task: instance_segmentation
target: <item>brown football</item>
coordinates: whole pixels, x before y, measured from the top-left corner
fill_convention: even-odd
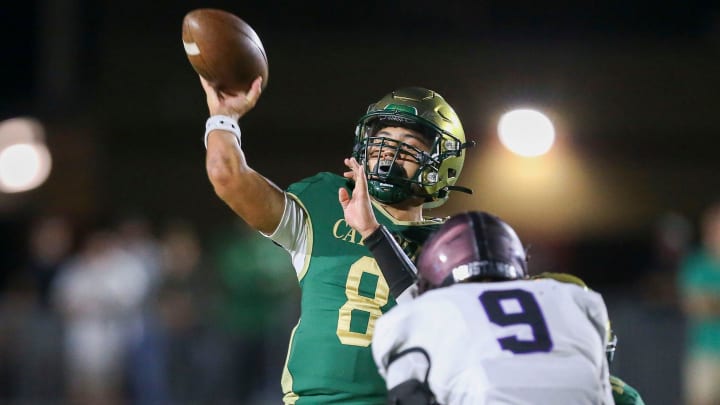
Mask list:
[[[202,8],[191,11],[184,17],[182,31],[182,39],[185,51],[191,64],[196,72],[203,77],[215,88],[223,92],[232,93],[249,90],[250,86],[255,78],[259,76],[263,78],[262,87],[268,86],[268,63],[266,53],[259,37],[251,26],[235,15],[222,10]]]

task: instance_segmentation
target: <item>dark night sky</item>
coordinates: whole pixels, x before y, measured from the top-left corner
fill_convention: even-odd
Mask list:
[[[532,41],[601,39],[611,42],[620,42],[634,38],[644,38],[668,40],[705,39],[718,36],[718,6],[711,1],[631,1],[573,2],[495,1],[491,2],[455,1],[439,3],[435,1],[345,2],[321,1],[308,2],[260,1],[242,3],[225,1],[205,2],[156,2],[126,1],[115,4],[108,2],[52,0],[40,1],[8,2],[0,15],[3,30],[11,40],[6,44],[6,61],[3,65],[4,80],[3,115],[27,98],[28,84],[35,84],[38,58],[38,43],[47,27],[46,9],[74,9],[75,42],[82,48],[81,58],[95,57],[98,31],[103,31],[108,35],[123,35],[123,31],[141,31],[151,35],[177,30],[178,21],[187,10],[199,7],[216,7],[233,11],[252,23],[264,38],[276,37],[278,41],[313,33],[328,36],[351,33],[371,36],[386,33],[389,38],[410,40],[430,35],[447,40],[489,40]]]

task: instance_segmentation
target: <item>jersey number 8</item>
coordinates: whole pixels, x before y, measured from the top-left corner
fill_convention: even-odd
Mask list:
[[[337,329],[336,333],[341,343],[347,345],[366,347],[370,345],[372,338],[376,321],[382,314],[381,307],[387,304],[389,296],[389,287],[374,259],[366,256],[354,262],[350,268],[346,284],[346,293],[347,301],[340,309]],[[360,295],[360,283],[364,272],[377,276],[377,284],[373,298]],[[369,316],[366,329],[364,333],[351,331],[351,319],[354,311],[367,312]]]

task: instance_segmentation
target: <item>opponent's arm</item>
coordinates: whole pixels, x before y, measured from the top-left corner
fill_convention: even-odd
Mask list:
[[[402,351],[394,353],[390,356],[387,368],[386,383],[388,386],[388,403],[396,405],[438,405],[434,394],[430,388],[428,381],[431,366],[428,352],[419,347],[413,347]],[[418,368],[425,366],[426,370],[424,376],[418,375],[420,372]],[[403,380],[400,383],[390,386],[394,380]],[[415,356],[415,359],[407,358],[403,358],[403,356]]]
[[[236,138],[232,132],[220,129],[209,132],[207,139],[206,171],[216,193],[231,209],[253,228],[266,234],[272,233],[277,227],[283,215],[285,201],[284,192],[269,180],[254,170],[248,165],[240,144],[240,137]],[[232,95],[220,92],[214,89],[201,77],[201,82],[206,95],[210,116],[221,115],[230,117],[236,122],[255,106],[261,92],[262,79],[258,77],[253,83],[249,92]]]
[[[363,168],[355,159],[345,159],[345,163],[351,171],[344,173],[345,177],[355,179],[355,187],[351,197],[346,189],[342,188],[339,191],[339,201],[343,208],[346,222],[360,233],[364,239],[365,244],[373,255],[385,279],[388,283],[392,296],[396,299],[415,282],[417,270],[411,260],[404,252],[390,232],[383,226],[378,223],[372,209],[367,188],[367,182]]]
[[[378,319],[371,347],[374,359],[381,375],[385,380],[388,391],[388,403],[399,405],[419,405],[438,404],[435,395],[430,386],[430,377],[432,365],[430,349],[438,343],[432,336],[419,333],[422,329],[417,327],[432,321],[448,328],[450,327],[441,320],[436,320],[434,314],[429,316],[429,311],[416,305],[417,301],[406,305],[400,305]],[[442,376],[435,371],[436,378]],[[434,306],[435,302],[429,305]]]

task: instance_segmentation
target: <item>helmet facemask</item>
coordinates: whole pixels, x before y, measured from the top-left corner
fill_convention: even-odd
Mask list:
[[[379,202],[389,204],[395,204],[415,197],[427,202],[433,199],[427,190],[435,186],[438,179],[438,172],[441,162],[440,142],[442,138],[436,131],[414,123],[409,120],[402,120],[382,118],[378,118],[364,123],[358,127],[360,133],[354,156],[364,167],[368,182],[369,193]],[[413,130],[422,134],[423,143],[427,146],[427,150],[392,138],[380,135],[382,128],[397,127]],[[398,161],[409,161],[419,165],[412,173],[408,173],[403,165]]]

